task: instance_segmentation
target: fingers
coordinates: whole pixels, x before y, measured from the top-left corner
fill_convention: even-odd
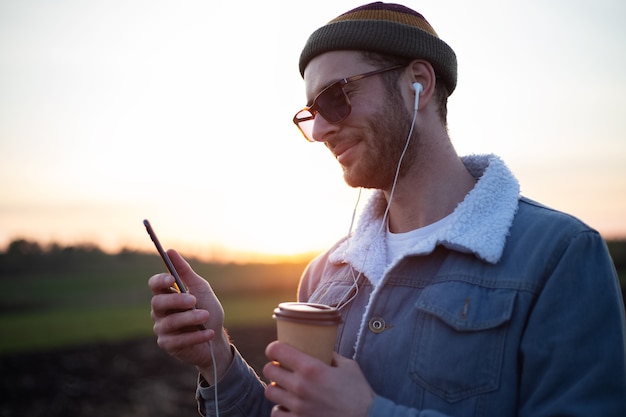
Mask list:
[[[207,286],[207,282],[201,277],[195,273],[187,261],[179,254],[175,250],[171,249],[167,251],[167,252],[174,267],[187,287],[199,285]],[[155,294],[170,292],[169,288],[174,286],[175,280],[170,274],[157,274],[150,278],[149,285],[152,290]]]
[[[288,404],[291,400],[290,394],[280,386],[292,386],[294,374],[276,360],[276,357],[280,357],[282,362],[284,358],[282,354],[282,344],[276,341],[269,344],[266,349],[266,356],[272,361],[265,365],[262,371],[265,376],[271,383],[266,387],[265,396],[271,401],[278,404]],[[284,415],[289,410],[284,406],[276,406],[272,411],[272,417]]]
[[[271,401],[283,405],[283,409],[274,409],[272,415],[283,415],[286,409],[296,413],[303,408],[302,398],[308,397],[312,381],[317,381],[330,367],[318,359],[301,352],[287,344],[276,341],[269,344],[266,349],[266,355],[272,361],[263,367],[263,373],[268,380],[273,382],[266,387],[265,395]]]
[[[202,317],[194,318],[201,310],[194,310],[169,315],[169,316],[155,320],[154,331],[157,336],[157,343],[159,347],[169,354],[179,359],[184,362],[200,367],[212,367],[212,358],[209,351],[209,346],[208,342],[215,339],[215,332],[211,329],[202,329],[194,324],[203,319]],[[205,310],[203,314],[209,314]]]
[[[340,367],[347,366],[355,361],[338,354],[337,352],[333,352],[333,359],[332,366],[336,367]]]
[[[209,320],[210,316],[209,312],[203,309],[194,309],[198,299],[193,295],[188,293],[172,293],[169,286],[173,284],[172,277],[167,274],[159,274],[150,278],[149,285],[154,294],[151,301],[151,317],[154,322],[154,331],[159,337],[170,334],[176,334],[185,333],[196,330]]]
[[[296,412],[298,409],[298,398],[283,388],[275,382],[272,382],[266,386],[265,393],[266,398],[277,405],[272,410],[272,417],[285,415],[286,416],[291,416],[294,414],[286,414],[292,411]]]
[[[184,297],[177,294],[171,294],[169,295],[159,295],[153,297],[151,313],[151,317],[155,324],[155,332],[162,333],[176,333],[190,327],[197,327],[210,320],[210,314],[208,311],[201,309],[186,308],[189,303],[182,303],[177,300]]]
[[[168,255],[190,292],[184,294],[172,294],[175,278],[168,274],[158,274],[151,277],[148,282],[150,288],[154,295],[151,303],[152,309],[152,317],[155,322],[155,332],[162,334],[171,332],[169,328],[177,329],[181,332],[189,331],[188,326],[181,320],[185,320],[189,323],[193,322],[191,316],[178,316],[170,318],[167,316],[195,308],[210,312],[210,317],[203,323],[196,324],[212,328],[217,333],[221,333],[224,319],[224,313],[221,304],[208,284],[208,282],[194,272],[190,265],[174,250],[168,250]],[[158,320],[166,320],[162,323]],[[165,328],[160,326],[171,326]]]
[[[151,317],[154,323],[153,330],[157,337],[157,345],[171,355],[187,363],[192,364],[200,368],[212,369],[213,365],[208,342],[217,341],[217,353],[222,352],[220,360],[230,363],[231,355],[229,342],[223,331],[224,314],[221,305],[215,296],[207,282],[193,271],[190,265],[174,249],[167,252],[178,273],[190,290],[190,293],[180,293],[173,289],[175,281],[174,277],[166,273],[153,275],[148,281],[149,287],[153,294],[151,302]]]
[[[316,409],[316,401],[311,402],[311,392],[317,389],[314,383],[304,375],[300,375],[285,369],[276,362],[271,362],[264,367],[263,372],[268,379],[272,375],[273,381],[266,386],[265,393],[266,398],[272,402],[280,405],[279,407],[272,410],[272,416],[286,416],[301,415],[305,410]],[[316,415],[327,415],[323,412],[316,412]],[[325,365],[320,362],[320,366],[327,366]]]
[[[282,367],[292,370],[307,373],[316,371],[320,366],[325,365],[321,360],[304,353],[289,345],[278,341],[274,341],[267,346],[265,353],[268,359],[279,362]]]
[[[196,327],[195,331],[180,333],[175,333],[163,334],[157,333],[157,343],[160,348],[177,357],[177,353],[194,346],[205,343],[213,339],[215,334],[213,330],[198,330]]]
[[[292,415],[289,410],[285,407],[281,405],[275,405],[272,409],[271,413],[271,417],[288,417]]]
[[[374,392],[355,361],[337,355],[333,356],[334,364],[330,366],[317,359],[302,353],[283,343],[274,342],[267,346],[266,352],[269,358],[274,360],[263,368],[263,373],[272,383],[266,386],[265,395],[269,400],[283,407],[275,407],[272,411],[272,417],[277,417],[298,415],[349,416],[365,416],[375,396]],[[292,367],[293,371],[284,369],[285,364]]]
[[[151,306],[157,317],[165,316],[173,312],[192,310],[196,304],[196,297],[188,293],[184,294],[178,293],[173,293],[168,289],[161,293],[158,293],[152,297]]]
[[[148,281],[148,285],[151,290],[155,295],[160,294],[165,294],[170,292],[169,289],[174,283],[174,279],[170,274],[159,273],[161,274],[156,274],[150,277]]]
[[[206,330],[203,324],[210,320],[210,313],[205,310],[192,308],[195,303],[195,298],[191,294],[160,294],[153,297],[152,302],[151,317],[154,322],[153,330],[157,337],[157,344],[163,349],[171,354],[176,355],[184,349],[209,341],[216,335],[213,329]]]

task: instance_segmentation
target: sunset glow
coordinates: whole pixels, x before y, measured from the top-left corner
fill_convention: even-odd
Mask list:
[[[113,252],[125,248],[153,250],[141,222],[148,217],[165,246],[177,248],[185,254],[213,260],[285,260],[284,256],[318,253],[347,233],[358,192],[343,183],[341,169],[323,145],[307,143],[290,120],[305,103],[304,86],[296,65],[307,35],[336,15],[364,3],[357,1],[317,1],[314,8],[300,2],[275,1],[239,3],[196,1],[133,1],[88,2],[67,0],[52,2],[28,0],[0,4],[0,249],[17,237],[66,244],[90,242]],[[533,0],[521,3],[488,1],[468,2],[431,0],[405,3],[422,13],[459,56],[459,85],[450,99],[448,114],[450,135],[460,154],[495,153],[501,156],[519,179],[524,195],[577,216],[609,238],[626,236],[626,133],[624,98],[626,94],[626,27],[621,20],[626,12],[626,2],[603,0],[594,3]]]

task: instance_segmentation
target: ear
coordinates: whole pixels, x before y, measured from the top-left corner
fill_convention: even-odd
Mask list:
[[[408,65],[407,72],[408,79],[411,89],[412,97],[415,98],[415,94],[419,94],[419,109],[425,108],[431,100],[434,94],[436,79],[435,73],[433,67],[429,62],[422,60],[414,60]],[[416,82],[422,87],[421,92],[416,91]]]

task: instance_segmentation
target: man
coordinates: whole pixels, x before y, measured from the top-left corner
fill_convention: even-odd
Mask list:
[[[307,139],[324,143],[342,166],[345,180],[351,186],[377,189],[354,231],[309,265],[300,283],[299,300],[339,307],[342,319],[332,367],[277,341],[265,349],[270,361],[262,371],[271,384],[262,383],[231,344],[223,329],[223,310],[208,284],[174,251],[169,252],[193,295],[171,293],[172,278],[164,273],[150,278],[153,317],[159,345],[169,353],[200,369],[198,396],[201,412],[212,413],[217,404],[221,416],[322,416],[327,417],[458,416],[626,416],[626,350],[624,313],[614,269],[601,236],[578,220],[519,196],[519,185],[504,163],[493,155],[459,158],[451,144],[446,127],[446,100],[456,87],[456,56],[419,13],[398,4],[371,3],[345,13],[311,34],[299,60],[309,105],[293,119]],[[216,379],[218,402],[214,400]]]

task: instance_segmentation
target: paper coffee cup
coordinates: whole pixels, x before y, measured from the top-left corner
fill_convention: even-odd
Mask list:
[[[335,308],[326,305],[311,303],[285,302],[280,304],[274,311],[273,319],[276,319],[278,340],[291,346],[330,365],[332,361],[333,353],[337,335],[338,327],[341,322],[340,312]]]

